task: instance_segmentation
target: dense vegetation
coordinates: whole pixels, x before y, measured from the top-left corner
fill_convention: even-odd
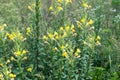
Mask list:
[[[0,80],[120,80],[120,0],[0,0],[0,6],[1,4],[0,11]]]

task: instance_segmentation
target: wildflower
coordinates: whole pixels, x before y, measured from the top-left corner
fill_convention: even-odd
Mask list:
[[[54,47],[54,50],[57,51],[59,49],[56,47]]]
[[[29,26],[26,30],[26,34],[28,35],[31,31],[30,27]]]
[[[65,29],[67,31],[69,31],[70,27],[71,26],[66,26]]]
[[[53,37],[54,36],[50,33],[48,33],[49,38],[52,39]]]
[[[81,18],[81,22],[84,23],[86,23],[84,22],[86,21],[84,17],[82,20]]]
[[[51,5],[49,8],[49,11],[52,11],[53,9],[53,7]]]
[[[21,52],[19,51],[13,53],[17,56],[20,56],[21,54]]]
[[[26,7],[29,9],[27,10],[32,10],[31,6]]]
[[[28,67],[30,68],[27,68],[27,71],[30,72],[32,71],[32,68]]]
[[[101,37],[99,36],[97,36],[96,40],[101,40]]]
[[[88,43],[85,41],[83,41],[84,46],[86,44]]]
[[[96,45],[101,45],[100,41],[96,41]]]
[[[81,4],[83,5],[83,7],[87,8],[88,6],[88,4],[86,3]]]
[[[66,0],[66,3],[72,3],[72,0]]]
[[[81,28],[81,25],[79,21],[77,21],[77,24],[78,28]]]
[[[90,25],[92,25],[94,22],[91,18],[88,23]]]
[[[1,31],[5,28],[3,26],[0,26],[0,31]]]
[[[15,74],[11,73],[9,74],[10,78],[15,78],[17,76]]]
[[[67,34],[64,30],[63,37],[62,35],[63,38],[67,36]]]
[[[70,30],[74,33],[75,31],[75,29]]]
[[[60,11],[64,9],[60,6],[57,7],[58,11]]]
[[[47,36],[44,35],[42,38],[43,40],[47,40]]]
[[[61,48],[62,49],[64,49],[66,47],[62,45]]]
[[[63,27],[60,27],[60,31],[63,31],[64,30]]]
[[[22,54],[26,54],[27,52],[27,50],[23,50],[22,53]]]
[[[77,47],[76,53],[81,53],[81,50],[78,48]]]
[[[71,25],[71,29],[74,29],[75,28],[73,24]]]
[[[81,56],[77,53],[75,53],[74,56],[78,58]]]
[[[58,34],[55,30],[54,35],[55,36],[59,35]]]
[[[60,3],[62,3],[62,0],[56,0]]]
[[[14,58],[15,57],[11,56],[10,60],[14,60]]]
[[[63,52],[62,55],[63,57],[68,58],[69,57],[67,53],[68,52]]]
[[[16,35],[15,33],[9,34],[8,32],[6,35],[9,39],[13,41],[15,39]]]
[[[8,25],[4,23],[3,26],[6,27]]]
[[[9,63],[10,63],[10,62],[9,58],[6,62]]]

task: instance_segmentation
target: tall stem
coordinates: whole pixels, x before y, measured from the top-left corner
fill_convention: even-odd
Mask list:
[[[39,9],[40,0],[36,0],[35,13],[35,21],[36,31],[35,29],[36,33],[36,54],[35,59],[36,57],[36,64],[35,62],[36,66],[36,71],[38,71],[38,57],[37,59],[39,52],[39,44],[38,46],[39,40],[39,32],[40,34],[39,29],[39,12],[40,14]]]

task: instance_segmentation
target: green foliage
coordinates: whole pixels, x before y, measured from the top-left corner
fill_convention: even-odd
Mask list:
[[[120,72],[119,68],[120,58],[120,29],[120,23],[119,0],[105,0],[107,1],[99,0],[95,1],[89,0],[90,1],[82,0],[37,0],[33,1],[29,0],[24,1],[20,0],[1,0],[0,5],[2,5],[0,9],[0,80],[120,80]]]

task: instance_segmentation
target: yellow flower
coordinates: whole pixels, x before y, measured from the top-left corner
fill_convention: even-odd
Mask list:
[[[94,22],[91,18],[88,23],[90,25],[92,25]]]
[[[101,45],[100,41],[96,41],[96,45]]]
[[[23,50],[22,53],[22,54],[26,54],[27,52],[27,50]]]
[[[77,47],[76,53],[81,53],[81,50],[78,48]]]
[[[86,23],[84,22],[86,21],[84,17],[82,20],[81,18],[81,22],[84,23]]]
[[[56,47],[54,47],[54,50],[57,51],[59,49]]]
[[[47,36],[44,35],[42,38],[43,40],[47,40]]]
[[[101,37],[99,36],[97,36],[96,40],[101,40]]]
[[[67,53],[68,52],[63,52],[62,55],[63,57],[68,58],[69,57]]]
[[[27,36],[31,31],[30,27],[27,27],[26,32]]]
[[[63,45],[62,44],[61,49],[64,49],[66,47]]]
[[[56,0],[60,3],[62,3],[62,0]]]
[[[87,8],[88,6],[88,4],[86,3],[81,4],[83,5],[83,7]]]
[[[20,56],[21,54],[21,52],[19,51],[13,53],[17,56]]]
[[[70,30],[74,33],[75,31],[75,29]]]
[[[1,32],[4,28],[4,26],[0,26],[0,30]]]
[[[27,71],[30,72],[32,71],[32,68],[28,67],[30,68],[27,68]]]
[[[86,44],[88,43],[85,41],[83,41],[84,46]]]
[[[55,30],[54,35],[55,36],[59,35],[58,34]]]
[[[79,21],[77,21],[77,24],[78,28],[81,28],[81,25]]]
[[[60,11],[64,9],[60,6],[57,7],[58,11]]]
[[[31,6],[26,7],[29,9],[27,10],[32,10]]]
[[[6,27],[8,25],[4,23],[3,26]]]
[[[60,31],[63,31],[64,30],[63,27],[60,27]]]
[[[11,73],[9,75],[10,78],[15,78],[17,76],[15,74]]]
[[[50,33],[48,33],[49,38],[52,39],[53,37],[54,36]]]
[[[67,3],[72,3],[72,0],[66,0]]]
[[[67,31],[69,31],[70,27],[71,26],[66,26],[65,29]]]
[[[7,33],[6,35],[9,39],[13,41],[15,39],[16,35],[14,32],[11,34]]]
[[[51,5],[49,8],[49,11],[52,11],[53,9],[53,7]]]
[[[10,59],[10,60],[14,60],[15,59],[12,55]]]

